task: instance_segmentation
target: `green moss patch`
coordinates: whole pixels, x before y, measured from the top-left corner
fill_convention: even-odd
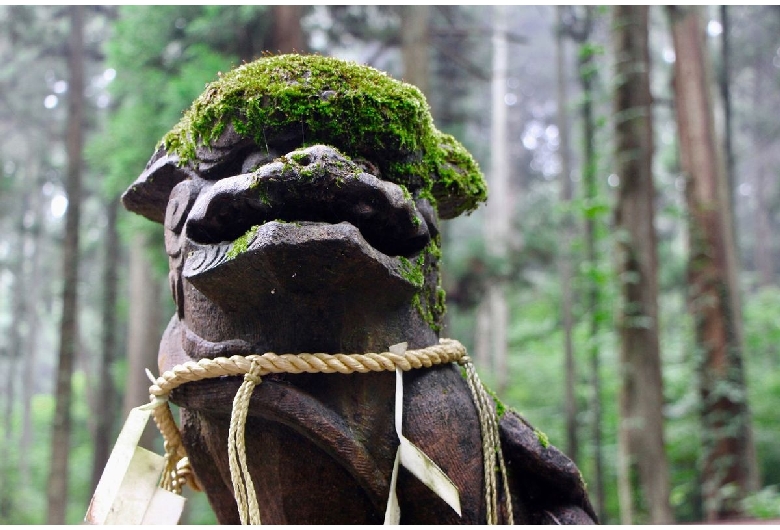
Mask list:
[[[546,449],[550,446],[550,444],[548,436],[543,432],[535,428],[534,433],[536,436],[541,445]]]
[[[506,412],[507,408],[505,404],[500,400],[495,392],[489,388],[485,387],[485,389],[492,398],[494,402],[496,409],[496,414],[498,419],[501,419]]]
[[[413,261],[402,256],[398,258],[400,262],[400,273],[403,278],[420,290],[412,298],[412,305],[432,330],[440,332],[443,316],[446,311],[446,295],[441,286],[441,277],[439,273],[439,268],[441,256],[440,242],[441,238],[438,236],[432,239],[426,247]]]
[[[373,68],[334,58],[291,54],[265,57],[232,70],[208,85],[181,120],[163,139],[165,149],[178,155],[183,163],[197,159],[197,145],[210,145],[219,138],[230,123],[241,136],[252,138],[258,145],[266,145],[269,139],[299,137],[302,145],[328,144],[354,157],[362,157],[377,165],[382,178],[404,186],[417,196],[430,198],[443,218],[450,218],[475,209],[487,196],[485,181],[476,162],[458,141],[435,128],[426,100],[420,91],[412,85],[398,81]]]
[[[233,259],[247,250],[249,245],[254,238],[259,228],[259,225],[255,225],[246,232],[245,234],[234,240],[225,256],[229,259]]]

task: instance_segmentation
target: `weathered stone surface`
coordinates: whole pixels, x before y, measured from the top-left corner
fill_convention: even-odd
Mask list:
[[[317,69],[333,62],[293,57],[271,76],[265,66],[243,67],[225,83],[210,87],[160,150],[122,199],[129,209],[163,224],[171,290],[177,309],[160,343],[160,371],[191,360],[257,353],[357,353],[386,351],[393,344],[405,342],[413,349],[436,344],[444,309],[439,279],[439,217],[449,218],[472,208],[484,197],[484,184],[467,152],[428,123],[403,125],[420,136],[414,145],[387,149],[375,129],[367,143],[347,131],[307,121],[304,130],[334,143],[304,146],[299,123],[285,115],[286,106],[262,115],[277,120],[267,130],[255,127],[247,116],[274,107],[261,80],[281,82],[283,92],[314,86],[317,112],[336,109],[330,118],[360,129],[361,114],[347,113],[344,102],[351,87],[366,91],[365,80],[351,80],[357,66],[349,64],[328,87],[318,86]],[[383,521],[397,439],[393,424],[395,375],[390,372],[363,374],[286,374],[265,376],[252,395],[246,432],[247,456],[264,524],[375,524]],[[404,434],[434,460],[459,488],[463,515],[459,517],[414,477],[402,469],[397,487],[404,524],[484,523],[486,518],[480,426],[472,398],[458,367],[449,365],[404,373]],[[542,445],[529,425],[510,411],[500,421],[503,452],[508,463],[516,523],[595,521],[577,467],[556,449]],[[226,445],[233,399],[241,378],[222,378],[186,384],[173,392],[172,401],[181,406],[183,438],[194,468],[221,523],[239,523],[230,477]],[[422,95],[383,79],[382,98],[370,101],[393,124],[394,96],[423,120],[430,120],[427,109],[416,108]],[[408,178],[397,171],[409,156],[429,162],[408,166],[418,172]],[[241,97],[234,89],[237,77],[257,74]],[[185,142],[193,134],[201,140],[190,151]],[[438,151],[430,158],[425,148]]]

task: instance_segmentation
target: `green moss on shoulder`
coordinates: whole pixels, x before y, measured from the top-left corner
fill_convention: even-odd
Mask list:
[[[265,57],[232,70],[208,85],[181,120],[162,140],[166,150],[177,154],[183,163],[197,159],[197,146],[213,144],[231,123],[238,134],[254,139],[260,145],[265,145],[268,138],[300,135],[302,144],[324,143],[335,147],[351,156],[362,157],[378,165],[383,178],[404,186],[416,196],[430,198],[444,219],[474,210],[488,195],[480,168],[464,147],[451,136],[442,133],[435,128],[426,99],[416,87],[396,80],[373,68],[348,61],[323,56],[291,54]]]

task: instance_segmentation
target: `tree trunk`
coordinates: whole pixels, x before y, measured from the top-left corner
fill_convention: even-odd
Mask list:
[[[613,11],[613,33],[617,83],[614,94],[615,138],[615,170],[620,179],[615,216],[615,229],[619,235],[617,239],[618,271],[622,301],[618,327],[621,341],[620,354],[620,371],[621,375],[619,457],[625,465],[619,466],[621,489],[621,524],[634,524],[630,475],[637,470],[652,524],[670,524],[673,519],[669,498],[669,476],[664,444],[663,395],[658,322],[656,236],[653,223],[654,213],[652,99],[650,88],[650,62],[648,44],[648,6],[614,6]]]
[[[401,6],[401,27],[402,53],[404,69],[403,80],[419,88],[426,96],[428,93],[429,62],[428,57],[429,52],[428,37],[428,25],[430,14],[430,6],[418,5]]]
[[[303,5],[273,5],[272,10],[274,19],[273,30],[273,37],[272,50],[279,53],[304,53],[307,49],[301,25],[301,18],[303,11]]]
[[[734,179],[735,175],[735,164],[732,139],[732,120],[730,86],[730,49],[729,45],[730,29],[727,6],[721,4],[720,11],[722,30],[722,64],[719,79],[719,84],[724,112],[724,143],[726,166],[726,174],[729,206],[732,212],[736,212]],[[734,237],[736,230],[734,218],[730,228]]]
[[[71,385],[78,331],[77,322],[77,303],[79,234],[81,191],[84,108],[84,57],[83,42],[84,6],[70,6],[69,11],[71,30],[68,57],[68,64],[70,75],[68,95],[68,119],[66,140],[68,161],[66,189],[68,200],[63,250],[63,297],[58,364],[56,374],[56,406],[51,439],[51,458],[48,488],[48,507],[47,524],[64,524],[68,498],[68,472],[71,420],[70,409],[72,396]]]
[[[511,218],[507,134],[507,113],[504,98],[506,91],[506,76],[508,61],[506,31],[507,33],[507,6],[493,6],[493,13],[492,105],[491,134],[491,170],[488,178],[489,192],[491,198],[486,207],[485,237],[488,254],[499,260],[506,259]],[[492,370],[496,383],[496,390],[500,394],[505,391],[508,383],[507,370],[507,329],[508,311],[502,279],[492,278],[488,284],[485,300],[481,307],[490,316],[485,319],[489,322],[488,340],[489,350],[480,353],[481,358],[486,360],[492,358]]]
[[[128,360],[128,380],[124,397],[123,416],[125,418],[131,409],[149,402],[149,392],[150,382],[145,373],[146,368],[151,370],[153,374],[157,374],[157,361],[161,332],[161,283],[155,276],[149,256],[147,237],[143,232],[139,232],[131,239],[129,255],[129,305],[130,309],[127,350]],[[151,450],[158,433],[156,428],[150,421],[141,439],[140,445]]]
[[[559,273],[561,285],[561,315],[563,326],[565,355],[564,370],[566,429],[566,453],[574,462],[578,461],[579,444],[577,418],[577,373],[573,347],[572,282],[571,243],[573,236],[573,220],[568,209],[573,197],[569,137],[568,104],[565,53],[565,42],[563,32],[562,9],[559,5],[556,9],[557,20],[556,37],[557,92],[559,143],[559,153],[561,165],[560,183],[560,200],[563,212],[561,220],[562,238],[558,262]]]
[[[116,358],[117,341],[116,336],[117,321],[116,314],[117,290],[117,275],[119,263],[119,239],[117,231],[117,214],[119,203],[118,199],[113,199],[106,206],[106,221],[104,271],[103,283],[102,320],[103,325],[101,341],[102,352],[99,364],[98,393],[97,399],[98,407],[95,411],[95,423],[92,477],[92,492],[95,489],[108,459],[113,444],[114,436],[115,420],[119,415],[118,397],[112,371]]]
[[[596,176],[596,156],[594,140],[596,132],[592,106],[593,102],[593,94],[592,83],[595,76],[594,51],[587,44],[592,30],[593,6],[586,6],[583,19],[579,20],[575,38],[581,44],[578,56],[578,73],[582,94],[581,116],[583,131],[583,163],[582,178],[584,190],[584,201],[586,205],[584,229],[586,264],[589,269],[595,271],[597,265],[595,216],[590,210],[598,197],[598,186]],[[588,352],[591,364],[592,398],[591,404],[594,453],[594,485],[596,510],[601,521],[606,520],[602,448],[602,427],[600,361],[597,340],[600,330],[600,314],[599,287],[595,281],[589,281],[586,294],[586,311],[590,317],[589,328],[590,338]]]
[[[41,174],[38,164],[33,164],[32,173],[36,175],[35,192],[32,197],[31,210],[35,212],[35,222],[30,231],[32,245],[30,277],[34,279],[27,293],[29,307],[27,311],[27,330],[34,330],[28,334],[23,361],[22,384],[22,429],[19,447],[32,447],[34,442],[32,407],[32,399],[35,394],[37,381],[36,377],[38,357],[38,333],[34,331],[39,329],[39,311],[41,288],[41,261],[42,249],[41,236],[45,205],[41,195],[42,184],[46,180]],[[19,457],[19,470],[24,485],[30,484],[30,474],[29,470],[30,456],[27,451],[22,451]]]
[[[709,59],[704,44],[700,8],[667,7],[671,22],[676,55],[675,76],[676,109],[680,143],[681,165],[688,178],[686,193],[690,218],[689,305],[695,320],[697,350],[701,358],[699,366],[703,444],[702,469],[704,511],[707,521],[723,520],[742,515],[741,500],[749,493],[753,480],[752,476],[750,422],[742,362],[742,350],[737,301],[735,248],[729,227],[730,216],[724,168],[717,149],[710,91]]]

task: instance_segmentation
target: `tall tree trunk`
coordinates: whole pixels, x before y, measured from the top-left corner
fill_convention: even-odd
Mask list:
[[[729,41],[730,29],[726,6],[721,6],[722,28],[723,41],[722,46],[722,53],[723,63],[719,83],[724,111],[723,149],[725,154],[721,155],[718,164],[723,173],[721,186],[725,195],[724,200],[727,207],[722,211],[728,232],[727,237],[732,263],[728,274],[734,310],[735,314],[739,316],[734,322],[738,343],[742,344],[743,339],[741,290],[737,272],[740,268],[740,257],[736,242],[737,238],[736,210],[735,199],[735,179],[734,172],[735,164],[732,143],[732,120],[730,86],[730,64]],[[756,473],[755,469],[750,473]]]
[[[105,250],[103,280],[101,355],[99,365],[98,392],[97,401],[99,405],[94,415],[95,419],[94,446],[92,468],[92,491],[94,491],[105,467],[112,445],[115,424],[115,420],[119,415],[118,397],[112,371],[117,356],[116,351],[117,346],[116,333],[117,324],[116,311],[119,256],[119,239],[117,231],[117,215],[119,203],[118,199],[113,199],[106,206],[106,232],[104,238]]]
[[[84,107],[84,51],[83,46],[84,6],[70,6],[69,11],[71,28],[68,57],[68,65],[70,76],[68,87],[68,120],[66,140],[68,161],[66,189],[68,200],[63,250],[63,298],[56,386],[56,406],[52,430],[50,472],[48,486],[48,507],[47,524],[64,524],[68,498],[68,469],[70,446],[72,383],[72,376],[78,332],[77,321],[78,260],[82,166]]]
[[[670,17],[676,56],[675,77],[676,110],[680,142],[681,165],[688,178],[686,191],[689,213],[691,252],[689,263],[689,304],[695,321],[697,347],[701,357],[699,370],[703,443],[702,470],[704,509],[706,519],[712,522],[742,515],[741,501],[750,491],[753,481],[752,444],[751,429],[745,385],[737,299],[735,246],[729,227],[730,218],[725,173],[717,148],[710,90],[709,58],[704,47],[704,34],[699,7],[670,7],[666,8]]]
[[[428,26],[430,15],[430,6],[420,5],[406,5],[401,7],[401,34],[404,71],[403,80],[414,85],[427,95],[429,87],[428,79],[429,75],[429,45],[428,41],[429,35]]]
[[[736,213],[735,194],[735,164],[732,137],[732,121],[730,83],[730,48],[729,44],[730,28],[727,5],[720,5],[720,15],[722,27],[722,46],[721,50],[722,62],[719,80],[719,84],[724,112],[724,143],[728,199],[731,211]],[[730,227],[734,238],[736,233],[735,218]]]
[[[306,45],[301,25],[301,19],[303,11],[303,5],[273,5],[272,12],[274,17],[272,50],[281,53],[304,53],[306,50]]]
[[[22,429],[19,447],[33,447],[33,434],[32,400],[36,390],[36,381],[38,354],[38,337],[39,321],[41,282],[37,279],[41,278],[42,232],[45,205],[42,199],[42,186],[45,179],[37,163],[33,163],[31,172],[36,175],[35,192],[32,196],[30,208],[35,214],[35,221],[30,230],[32,249],[30,261],[30,278],[36,279],[31,284],[27,294],[27,301],[29,306],[26,312],[28,335],[24,352],[22,378]],[[30,455],[27,451],[22,451],[19,457],[19,469],[24,485],[30,484],[30,475],[29,471]]]
[[[592,32],[593,6],[586,6],[582,20],[577,21],[577,31],[573,32],[577,41],[581,43],[578,55],[578,73],[582,94],[581,116],[583,131],[583,164],[582,177],[586,207],[584,225],[586,264],[590,270],[595,270],[597,266],[596,245],[596,219],[590,208],[598,198],[598,186],[596,173],[595,130],[595,123],[593,115],[593,91],[592,84],[596,74],[594,62],[594,50],[588,44]],[[586,311],[590,318],[589,329],[590,339],[588,349],[591,367],[592,395],[591,407],[592,413],[592,429],[594,449],[594,483],[596,509],[600,520],[606,520],[602,446],[602,425],[600,359],[597,340],[600,330],[600,311],[599,288],[595,281],[589,281],[586,294]]]
[[[509,193],[509,178],[507,132],[507,113],[504,99],[506,92],[506,75],[508,62],[506,33],[507,29],[507,6],[493,6],[493,15],[492,104],[491,135],[491,168],[488,180],[490,199],[485,209],[486,218],[484,227],[486,244],[488,253],[499,260],[505,259],[507,254],[507,242],[510,228],[511,212]],[[479,311],[485,311],[487,316],[483,316],[484,321],[489,323],[488,339],[482,346],[488,346],[488,351],[479,351],[479,357],[485,360],[492,358],[492,370],[496,383],[496,390],[500,393],[504,392],[508,383],[507,370],[507,329],[508,311],[502,280],[498,278],[492,278],[488,284],[485,297]]]
[[[125,417],[132,408],[145,404],[149,401],[149,390],[150,382],[145,373],[146,368],[156,373],[158,352],[161,336],[162,321],[160,292],[161,282],[156,278],[150,261],[146,233],[138,232],[131,239],[129,253],[129,305],[130,309],[127,350],[128,360],[128,379],[124,399],[123,411]],[[153,443],[157,435],[157,430],[150,422],[141,439],[140,445],[153,450]]]
[[[574,462],[578,461],[579,446],[577,416],[577,375],[573,344],[572,287],[572,275],[571,242],[573,238],[573,219],[568,209],[573,197],[570,153],[567,84],[565,53],[565,41],[563,32],[562,7],[558,6],[556,10],[557,23],[556,31],[557,96],[559,140],[559,153],[561,165],[560,184],[560,200],[563,212],[561,220],[562,238],[558,262],[559,274],[561,285],[561,316],[564,329],[564,343],[565,353],[564,370],[566,430],[566,453]]]
[[[652,524],[670,524],[673,519],[669,498],[669,481],[667,460],[664,448],[663,391],[659,339],[656,237],[653,220],[654,214],[652,98],[650,90],[650,62],[648,44],[648,6],[614,6],[612,24],[617,82],[614,95],[615,137],[615,170],[620,179],[615,216],[615,228],[619,235],[617,239],[618,269],[622,301],[618,327],[621,341],[619,371],[621,375],[619,457],[627,465],[621,469],[621,524],[634,524],[630,475],[637,470]]]

